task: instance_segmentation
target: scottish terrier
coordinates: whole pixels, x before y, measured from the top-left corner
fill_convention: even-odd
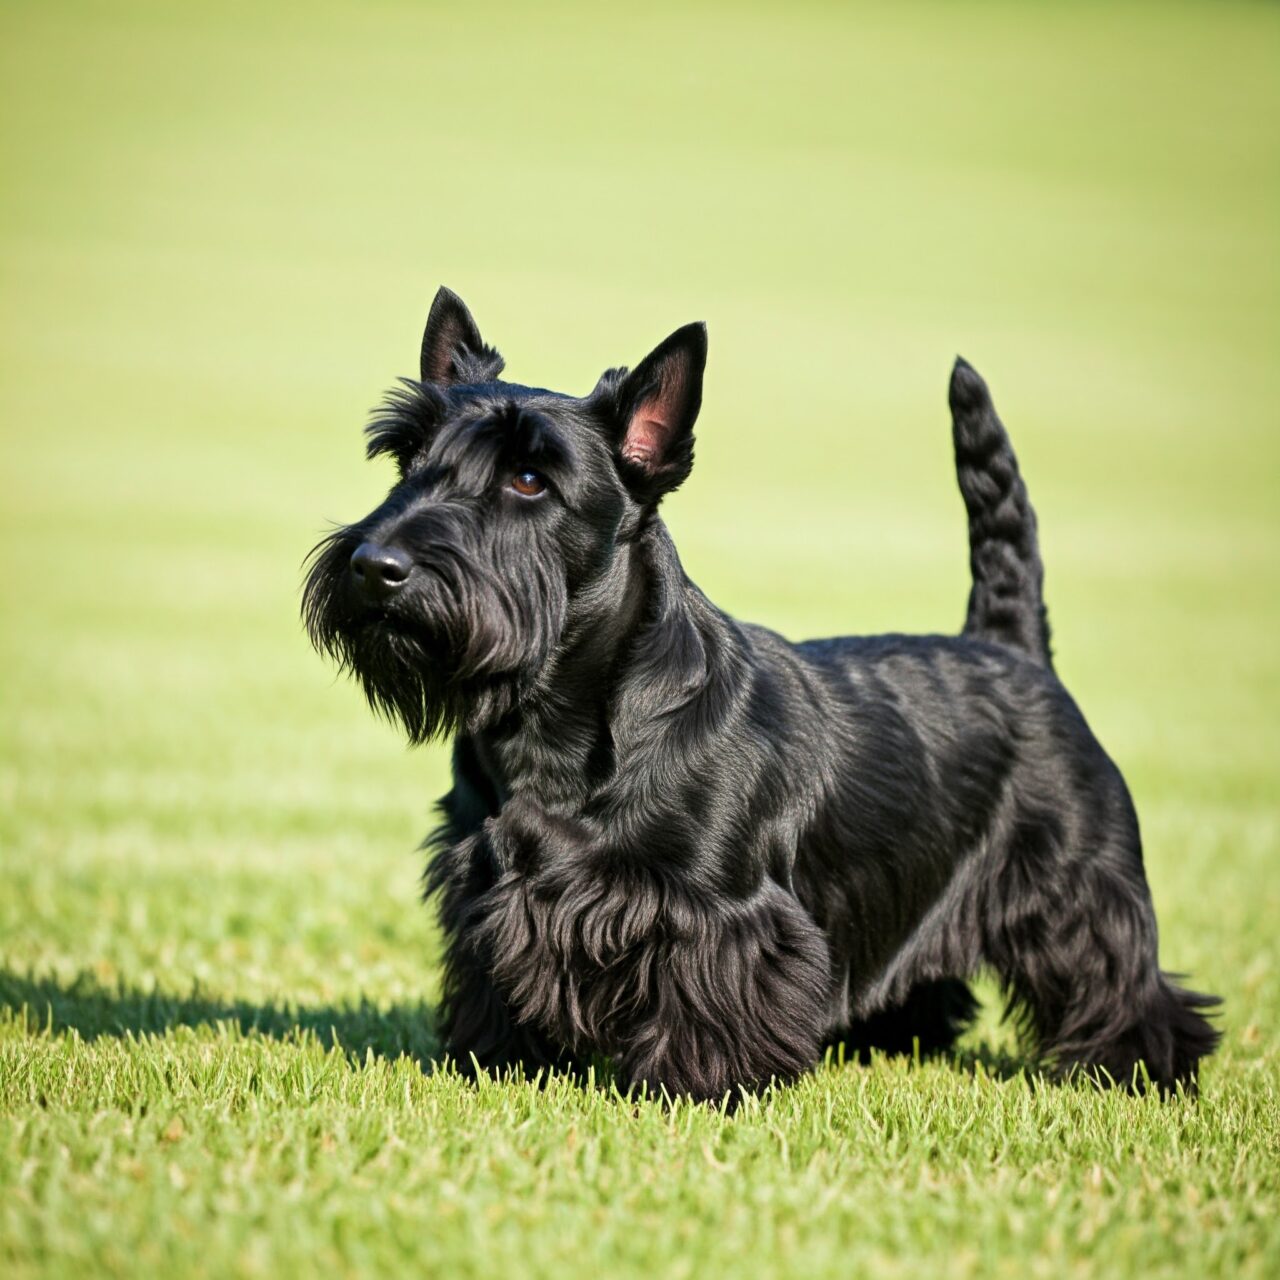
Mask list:
[[[1157,965],[1157,926],[1144,873],[1137,817],[1125,783],[1053,670],[1035,517],[1008,438],[979,374],[958,359],[949,385],[957,472],[968,515],[972,585],[961,635],[835,637],[796,644],[720,611],[685,575],[658,506],[690,474],[708,341],[702,324],[678,329],[633,369],[609,369],[585,398],[500,380],[504,365],[456,294],[441,288],[426,321],[418,380],[403,380],[368,425],[368,455],[390,455],[399,473],[384,503],[315,548],[303,595],[311,639],[360,681],[372,706],[400,723],[413,742],[453,735],[453,781],[434,837],[426,885],[438,899],[446,946],[441,1022],[446,1051],[462,1068],[569,1067],[601,1054],[623,1084],[711,1101],[797,1076],[834,1044],[927,1052],[950,1047],[976,1008],[967,982],[982,968],[998,975],[1048,1069],[1139,1087],[1194,1088],[1197,1064],[1219,1037],[1199,1011],[1217,1000],[1179,988]]]

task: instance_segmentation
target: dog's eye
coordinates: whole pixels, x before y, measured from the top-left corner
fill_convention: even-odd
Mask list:
[[[544,492],[546,488],[546,481],[538,472],[526,469],[517,473],[510,482],[511,488],[521,495],[527,497],[534,497]]]

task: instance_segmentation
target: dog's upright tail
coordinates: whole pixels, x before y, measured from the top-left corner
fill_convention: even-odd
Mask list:
[[[1049,624],[1043,598],[1043,572],[1035,516],[1007,433],[996,413],[985,380],[962,358],[957,358],[952,374],[949,395],[958,481],[968,513],[972,584],[963,634],[1016,648],[1046,666],[1052,668]]]

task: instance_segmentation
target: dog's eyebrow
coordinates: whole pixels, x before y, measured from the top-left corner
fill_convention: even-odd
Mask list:
[[[497,468],[527,464],[553,472],[570,469],[575,456],[570,444],[547,416],[511,401],[462,423],[439,443],[436,461],[453,473],[463,488],[479,493],[490,483]]]
[[[495,460],[514,463],[527,462],[553,467],[570,463],[574,457],[570,445],[546,415],[515,403],[509,403],[468,425],[460,432],[458,441],[468,453],[480,449],[491,450]]]
[[[552,421],[541,413],[522,407],[508,424],[506,442],[508,450],[514,455],[513,460],[536,462],[552,466],[568,464],[572,459],[572,450]]]

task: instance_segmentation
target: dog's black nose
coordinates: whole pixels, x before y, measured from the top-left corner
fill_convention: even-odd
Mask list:
[[[386,598],[398,590],[409,577],[412,567],[412,562],[408,555],[399,549],[365,541],[358,547],[351,557],[350,566],[352,575],[356,583],[366,595],[376,598]]]

